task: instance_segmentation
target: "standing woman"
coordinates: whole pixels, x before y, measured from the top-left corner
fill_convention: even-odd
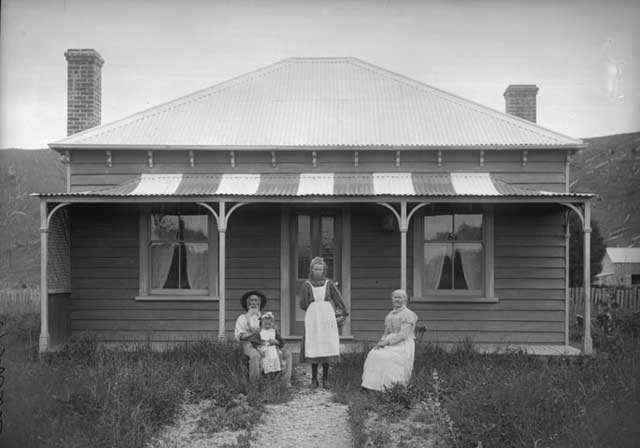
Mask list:
[[[328,389],[329,363],[339,360],[339,330],[348,314],[341,295],[333,281],[326,277],[326,264],[322,258],[317,257],[311,260],[309,278],[302,286],[300,307],[305,311],[305,331],[301,346],[300,358],[302,362],[312,362],[312,388],[318,388],[318,364],[322,364],[323,370],[322,386]]]
[[[406,307],[408,297],[403,289],[393,291],[391,298],[393,309],[385,318],[385,329],[381,338],[373,349],[369,353],[364,363],[362,381],[363,388],[381,391],[397,383],[406,385],[410,379],[413,367],[415,350],[414,331],[417,321],[417,315]]]

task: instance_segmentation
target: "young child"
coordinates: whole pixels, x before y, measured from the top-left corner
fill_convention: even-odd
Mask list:
[[[275,325],[275,318],[272,312],[266,312],[261,316],[260,323],[261,327],[260,334],[260,342],[256,347],[262,356],[261,362],[261,366],[264,373],[278,372],[284,369],[285,365],[284,357],[281,348],[285,345]]]

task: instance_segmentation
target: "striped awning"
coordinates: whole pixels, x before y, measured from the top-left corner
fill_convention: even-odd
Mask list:
[[[39,195],[46,197],[51,196],[134,197],[157,196],[210,196],[313,197],[349,196],[365,197],[388,196],[410,197],[415,196],[449,197],[462,196],[501,197],[533,197],[537,196],[554,197],[580,196],[589,197],[587,194],[563,193],[524,189],[493,178],[489,173],[390,173],[350,173],[248,174],[214,174],[208,175],[186,174],[143,174],[116,186],[98,190],[69,193],[52,193]]]

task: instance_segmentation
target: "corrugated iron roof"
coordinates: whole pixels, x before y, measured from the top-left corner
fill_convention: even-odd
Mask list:
[[[606,252],[610,259],[612,263],[640,263],[640,247],[633,247],[631,248],[607,248]]]
[[[393,173],[312,173],[290,174],[217,174],[206,175],[184,174],[143,174],[116,186],[104,189],[81,192],[40,194],[44,197],[58,196],[73,197],[134,197],[157,196],[219,196],[300,197],[356,196],[360,197],[391,196],[405,197],[416,196],[449,197],[463,196],[474,197],[585,197],[592,196],[587,194],[562,193],[528,190],[492,178],[489,173],[451,173],[439,174],[417,173]]]
[[[583,147],[581,141],[544,128],[528,121],[497,111],[354,58],[290,58],[245,75],[119,120],[71,136],[50,145],[54,149],[80,147],[127,147],[131,146],[209,148],[294,148],[315,147],[420,148]]]

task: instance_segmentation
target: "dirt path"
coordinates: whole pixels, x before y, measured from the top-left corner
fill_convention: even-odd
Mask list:
[[[304,447],[314,448],[318,447],[349,448],[353,446],[352,438],[348,420],[347,406],[332,402],[330,392],[319,389],[313,391],[307,388],[297,390],[292,401],[284,404],[268,406],[260,424],[254,427],[251,446],[256,448],[271,447],[293,448]]]
[[[350,448],[353,444],[348,419],[347,406],[332,402],[331,393],[321,388],[314,390],[309,389],[309,377],[308,366],[300,366],[295,369],[296,385],[292,400],[284,404],[266,405],[260,422],[251,429],[250,446],[254,448],[267,448],[271,447],[286,448],[313,448],[317,447]],[[182,415],[175,426],[167,427],[157,438],[147,445],[148,448],[202,448],[232,446],[240,439],[246,439],[246,431],[225,432],[208,434],[200,430],[198,423],[211,403],[206,400],[196,404],[184,405]]]

